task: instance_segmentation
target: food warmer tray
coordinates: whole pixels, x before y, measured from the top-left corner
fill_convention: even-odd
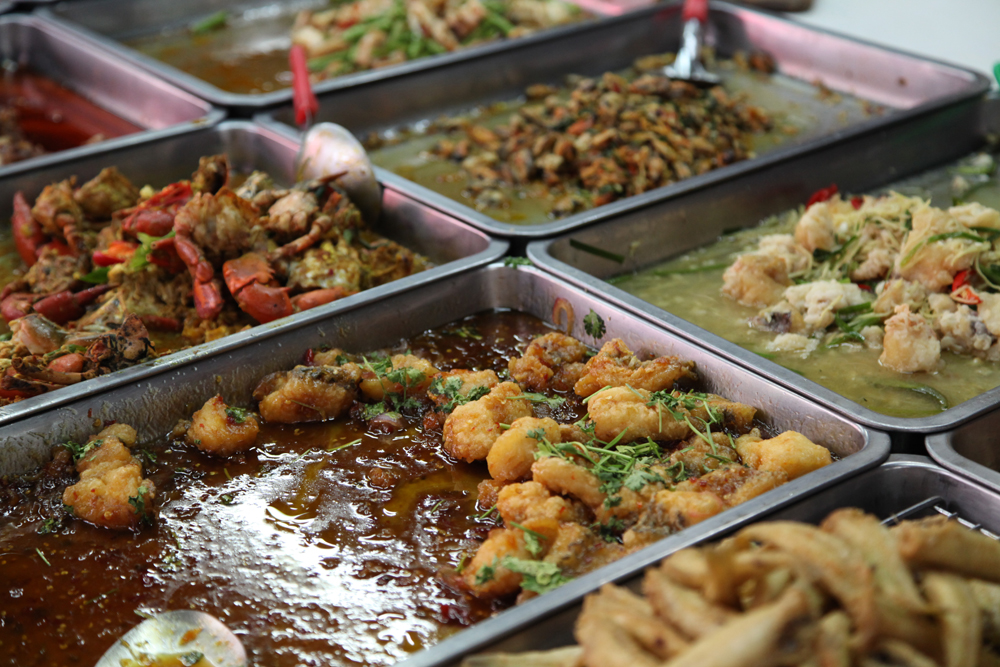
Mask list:
[[[385,295],[381,300],[312,317],[308,327],[286,327],[257,336],[246,336],[214,356],[174,364],[169,371],[84,396],[47,413],[36,415],[0,428],[0,475],[27,471],[45,460],[54,444],[70,440],[81,441],[94,431],[96,419],[122,421],[137,428],[140,440],[161,436],[213,395],[221,392],[231,404],[251,404],[251,391],[263,375],[297,364],[308,347],[333,346],[360,352],[396,343],[400,339],[488,309],[515,309],[551,322],[554,302],[561,297],[572,308],[566,324],[575,332],[583,331],[583,317],[593,310],[606,322],[606,339],[621,337],[634,350],[660,354],[675,354],[695,361],[705,389],[758,407],[763,420],[781,429],[795,429],[831,448],[839,461],[724,512],[689,531],[576,581],[572,584],[496,616],[418,655],[413,664],[437,664],[492,642],[563,607],[605,581],[635,574],[662,555],[671,544],[728,529],[850,478],[885,461],[890,451],[887,435],[862,427],[781,387],[616,307],[596,296],[531,267],[511,268],[499,263],[425,284],[417,289]]]
[[[140,379],[162,374],[181,365],[274,336],[283,331],[300,331],[325,318],[380,300],[393,293],[402,292],[498,259],[507,252],[507,243],[497,240],[417,201],[389,185],[384,187],[383,212],[374,230],[430,258],[437,266],[426,271],[364,291],[329,304],[211,342],[163,356],[158,359],[6,406],[0,407],[0,426],[113,387],[131,384]],[[201,156],[226,152],[236,170],[248,173],[255,169],[267,170],[281,184],[295,181],[295,158],[299,147],[296,141],[248,121],[226,121],[214,127],[122,149],[107,155],[80,157],[53,167],[7,178],[0,178],[0,209],[11,211],[13,194],[21,189],[30,202],[48,183],[77,175],[80,183],[92,177],[105,167],[113,164],[138,184],[148,183],[160,186],[190,176]]]
[[[140,66],[212,103],[242,115],[292,102],[292,87],[255,95],[232,93],[125,45],[124,41],[185,27],[192,22],[220,11],[226,11],[252,20],[287,15],[288,19],[273,29],[257,29],[251,37],[262,50],[272,50],[276,43],[290,48],[290,32],[296,10],[327,6],[324,0],[295,0],[285,3],[262,0],[177,0],[167,3],[156,0],[75,0],[39,8],[40,13],[113,51],[121,59]],[[512,51],[524,44],[546,43],[576,29],[572,25],[552,28],[521,38],[496,42],[430,58],[423,58],[380,69],[361,72],[322,81],[312,86],[316,93],[354,89],[387,79],[396,79],[427,70],[434,70],[471,59],[490,56],[506,60]]]
[[[940,166],[985,145],[988,137],[1000,130],[1000,99],[992,98],[980,104],[978,124],[973,130],[978,139],[970,144],[955,134],[966,134],[945,116],[908,137],[892,140],[885,151],[852,143],[777,165],[673,201],[666,201],[577,232],[530,244],[526,254],[536,264],[590,290],[604,293],[613,303],[658,322],[667,328],[820,402],[868,426],[891,432],[901,451],[923,453],[923,434],[950,429],[994,407],[1000,399],[1000,388],[995,388],[933,416],[914,418],[894,417],[875,412],[763,357],[605,282],[608,277],[649,266],[718,240],[726,230],[754,227],[767,217],[799,207],[816,189],[836,183],[842,192],[866,192],[924,170],[915,168],[914,150],[939,156],[933,166]],[[578,248],[582,243],[626,258],[623,264]],[[952,149],[959,143],[965,148],[956,155]]]
[[[941,465],[960,474],[966,475],[1000,493],[1000,448],[996,434],[1000,432],[1000,411],[993,411],[972,420],[952,430],[930,435],[926,438],[927,452]]]
[[[37,15],[14,14],[0,18],[0,59],[13,61],[62,85],[116,116],[146,130],[140,132],[0,166],[0,177],[58,164],[68,160],[109,153],[160,139],[179,136],[217,123],[225,117],[225,112],[92,44],[87,40]]]
[[[819,104],[817,137],[798,139],[763,155],[555,221],[530,226],[501,223],[465,205],[395,174],[382,173],[385,181],[411,188],[420,198],[494,234],[521,239],[545,238],[599,221],[642,211],[680,195],[739,178],[751,179],[785,161],[808,156],[809,163],[822,164],[838,158],[850,164],[851,174],[882,173],[888,164],[902,164],[915,171],[970,151],[979,140],[975,133],[978,103],[990,83],[975,72],[806,26],[770,14],[713,1],[708,36],[720,55],[727,56],[738,50],[760,49],[772,55],[780,71],[800,87],[820,80],[833,91],[848,93],[892,109],[845,127],[839,112]],[[482,53],[412,72],[408,77],[386,77],[366,85],[320,96],[320,110],[316,119],[340,123],[360,137],[370,132],[397,128],[498,101],[515,99],[532,83],[557,83],[570,73],[592,75],[629,66],[636,57],[676,49],[681,30],[679,6],[652,6],[592,24],[582,24],[541,40],[516,42],[509,51]],[[294,126],[294,114],[290,104],[269,114],[275,121]],[[810,181],[813,190],[828,185],[828,181]],[[933,137],[932,142],[914,141],[914,137]]]
[[[656,563],[679,550],[719,539],[745,525],[758,520],[789,520],[817,523],[837,508],[857,507],[890,522],[940,514],[956,520],[995,539],[1000,532],[1000,495],[940,467],[924,456],[894,455],[886,463],[772,512],[758,513],[755,517],[699,524],[588,576],[567,584],[543,599],[545,611],[531,616],[510,614],[501,617],[492,633],[483,632],[490,621],[439,645],[434,663],[420,655],[400,663],[400,667],[458,666],[462,657],[475,653],[538,651],[574,644],[573,626],[581,608],[582,598],[610,581],[635,588],[639,585],[645,567]]]

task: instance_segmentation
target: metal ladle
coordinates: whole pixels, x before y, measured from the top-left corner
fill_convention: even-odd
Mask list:
[[[708,20],[708,0],[685,0],[682,12],[683,27],[682,44],[677,53],[674,63],[663,68],[664,75],[670,78],[687,81],[696,85],[706,86],[718,84],[721,80],[719,76],[706,70],[701,61],[701,49],[703,38],[703,29]]]
[[[124,635],[101,658],[94,667],[121,667],[129,664],[130,660],[140,665],[176,657],[174,664],[184,664],[201,667],[206,661],[214,667],[247,667],[247,658],[245,650],[238,638],[220,621],[207,613],[188,610],[175,610],[158,614],[144,621]],[[192,660],[202,653],[204,659],[201,663]]]
[[[319,107],[309,81],[304,49],[299,45],[293,45],[289,58],[293,79],[293,101],[297,123],[303,130],[302,144],[296,159],[296,177],[300,180],[310,180],[337,174],[343,174],[337,181],[361,213],[366,222],[373,223],[378,219],[382,204],[381,188],[374,176],[372,164],[363,146],[348,130],[337,124],[326,122],[309,127],[313,116],[318,111]]]

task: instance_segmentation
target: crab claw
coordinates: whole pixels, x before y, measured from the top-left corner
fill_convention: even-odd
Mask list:
[[[236,298],[241,309],[259,322],[264,323],[292,314],[294,310],[292,302],[287,293],[287,289],[268,284],[273,282],[273,272],[267,260],[261,254],[250,252],[237,259],[227,261],[223,267],[223,276],[230,291]]]
[[[84,308],[110,289],[110,285],[98,285],[75,293],[66,290],[47,296],[33,304],[34,310],[56,324],[63,324],[71,320],[81,317],[85,312]]]
[[[350,291],[340,286],[334,288],[318,289],[294,296],[291,300],[297,311],[301,311],[309,309],[349,296],[355,292]]]
[[[294,310],[292,303],[287,293],[288,288],[267,286],[254,282],[247,286],[235,295],[240,308],[260,323],[266,323],[293,314]]]
[[[0,301],[0,314],[7,323],[23,317],[32,312],[32,305],[38,299],[37,295],[22,292],[9,294]]]
[[[266,285],[272,281],[273,272],[267,260],[258,253],[250,252],[236,259],[225,262],[223,269],[223,277],[231,293],[236,294],[252,283],[258,283]]]
[[[176,211],[193,196],[190,182],[182,181],[170,184],[134,208],[130,214],[123,220],[122,226],[124,230],[137,233],[141,232],[155,237],[164,236],[173,228]]]
[[[39,249],[45,240],[41,227],[32,214],[30,206],[21,191],[14,194],[12,223],[15,243],[18,253],[29,268],[36,263]]]
[[[174,238],[166,238],[155,242],[152,246],[152,250],[147,257],[151,263],[166,270],[172,274],[177,274],[185,269],[185,264],[180,258],[177,252]]]
[[[217,280],[211,280],[204,282],[197,280],[194,281],[193,292],[196,312],[199,317],[204,320],[211,320],[218,316],[222,309],[224,304],[220,282]]]

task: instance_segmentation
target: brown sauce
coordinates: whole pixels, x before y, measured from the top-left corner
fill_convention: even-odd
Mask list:
[[[157,488],[158,521],[138,534],[109,532],[64,515],[61,492],[77,478],[66,464],[27,475],[0,479],[0,653],[19,666],[92,665],[114,641],[142,620],[138,614],[192,608],[216,615],[241,638],[254,665],[389,665],[487,617],[513,600],[492,606],[448,586],[442,573],[455,569],[499,523],[478,516],[476,484],[489,477],[485,464],[471,465],[453,460],[441,448],[439,433],[423,431],[415,419],[391,436],[368,432],[362,421],[344,419],[321,424],[263,425],[256,449],[223,461],[162,437],[132,448]],[[460,368],[504,370],[517,345],[551,329],[536,318],[519,313],[501,312],[478,315],[403,341],[392,352],[410,351],[431,361],[441,370]],[[556,416],[561,422],[581,417],[585,408],[570,394]]]
[[[0,82],[0,104],[14,107],[18,113],[20,126],[30,141],[40,145],[49,153],[81,146],[97,136],[107,139],[139,132],[141,128],[102,109],[75,93],[47,78],[31,71],[19,70],[13,72],[5,71]]]

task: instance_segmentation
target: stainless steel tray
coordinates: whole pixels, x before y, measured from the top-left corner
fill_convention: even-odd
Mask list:
[[[958,473],[968,476],[1000,493],[1000,440],[997,436],[1000,431],[1000,411],[995,410],[948,431],[929,435],[926,439],[926,448],[931,457],[943,466]]]
[[[531,601],[516,610],[481,624],[423,654],[400,663],[401,667],[445,666],[458,665],[461,658],[472,653],[511,652],[542,650],[574,644],[573,625],[580,611],[582,598],[609,581],[624,585],[638,585],[645,567],[653,564],[681,549],[718,539],[744,525],[759,520],[791,520],[817,523],[833,510],[843,507],[858,507],[883,519],[912,518],[938,513],[957,518],[970,528],[983,529],[994,538],[1000,533],[1000,496],[934,464],[927,457],[894,455],[884,464],[791,504],[780,510],[729,521],[705,522],[663,540],[652,547],[564,586],[545,596]],[[436,663],[429,659],[433,652]]]
[[[567,300],[575,313],[571,323],[574,331],[582,331],[583,317],[592,309],[606,321],[607,337],[622,337],[633,349],[662,354],[677,354],[696,361],[705,389],[757,406],[763,419],[778,427],[796,429],[827,446],[841,458],[833,464],[729,510],[684,533],[520,607],[504,612],[415,657],[415,664],[436,664],[497,639],[578,598],[580,589],[589,589],[596,583],[632,574],[661,556],[666,547],[689,534],[704,535],[734,526],[849,478],[884,461],[890,451],[887,435],[859,426],[791,392],[758,377],[558,279],[532,268],[515,269],[496,264],[424,285],[421,289],[387,295],[377,302],[314,318],[309,327],[269,331],[256,339],[244,338],[221,354],[179,365],[160,375],[86,396],[55,410],[0,428],[0,475],[30,469],[46,457],[52,445],[70,439],[78,440],[93,432],[96,419],[125,421],[138,429],[141,440],[160,436],[219,391],[235,404],[248,404],[256,381],[269,372],[294,366],[307,348],[326,344],[360,352],[396,343],[400,339],[478,312],[499,308],[515,309],[550,321],[553,303],[559,297]]]
[[[281,332],[306,330],[316,322],[385,298],[391,294],[406,291],[496,260],[506,254],[507,242],[490,239],[487,235],[428,207],[390,186],[385,186],[383,214],[373,229],[430,258],[437,266],[424,272],[364,291],[350,297],[218,340],[171,354],[150,362],[0,408],[0,426],[79,399],[88,395],[164,373],[184,364],[271,337]],[[82,181],[96,175],[104,166],[116,165],[135,182],[163,185],[191,175],[200,156],[226,152],[235,168],[241,171],[266,170],[279,182],[292,183],[295,179],[294,160],[299,146],[294,140],[248,121],[227,121],[214,127],[123,149],[109,155],[79,157],[56,166],[0,180],[0,209],[9,211],[14,193],[21,189],[29,199],[35,197],[46,184],[75,175]]]
[[[13,61],[53,80],[116,116],[145,129],[141,132],[30,159],[0,167],[0,177],[57,164],[70,159],[102,154],[167,137],[177,136],[215,124],[224,118],[226,112],[214,108],[208,103],[161,80],[140,68],[94,46],[77,35],[37,15],[14,14],[0,18],[0,59]]]
[[[887,157],[915,171],[973,148],[977,103],[990,84],[978,73],[791,22],[772,15],[719,2],[712,4],[709,37],[722,56],[753,47],[771,53],[783,74],[808,87],[818,78],[830,88],[891,107],[889,112],[844,127],[837,111],[817,105],[817,137],[802,136],[755,159],[744,161],[563,219],[536,225],[503,224],[465,205],[394,174],[381,173],[385,181],[407,187],[420,198],[493,234],[520,239],[537,239],[579,228],[594,222],[641,211],[678,196],[737,178],[754,178],[783,161],[806,156],[818,166],[835,154],[850,165],[850,174],[870,168],[871,163],[887,164]],[[648,7],[596,23],[580,25],[536,41],[520,41],[508,51],[481,54],[413,72],[408,77],[390,77],[351,89],[322,94],[317,119],[339,122],[360,137],[370,132],[403,126],[492,102],[517,98],[533,82],[561,82],[568,73],[591,75],[626,67],[638,56],[675,49],[681,30],[677,5]],[[269,114],[275,121],[294,126],[293,110],[288,105]],[[950,128],[947,138],[926,146],[911,139],[934,134],[944,127]],[[829,184],[816,180],[812,190]]]
[[[862,139],[764,169],[740,179],[624,215],[614,220],[549,240],[530,244],[527,257],[541,267],[593,291],[604,293],[613,303],[661,323],[669,329],[816,400],[868,426],[891,432],[903,451],[922,452],[923,434],[949,429],[994,407],[1000,400],[1000,388],[996,388],[938,414],[920,418],[900,418],[877,413],[787,369],[615,287],[603,280],[614,275],[653,264],[717,240],[726,229],[756,226],[763,218],[798,207],[817,189],[836,182],[843,192],[865,192],[930,167],[925,158],[934,154],[937,167],[982,146],[986,136],[1000,129],[1000,100],[990,99],[980,105],[971,144],[966,134],[971,128],[954,124],[970,122],[942,116],[905,138],[869,137],[878,145],[865,148]],[[624,265],[572,247],[575,241],[628,257]],[[915,157],[914,150],[925,153]]]
[[[288,21],[266,31],[257,31],[252,38],[269,47],[283,39],[290,46],[290,29],[296,8],[324,6],[323,0],[295,0],[283,3],[265,0],[174,0],[168,3],[157,0],[84,0],[63,3],[38,9],[43,14],[113,51],[123,60],[140,65],[161,77],[215,104],[243,114],[291,102],[293,91],[289,88],[255,95],[230,93],[181,70],[124,45],[122,41],[185,26],[192,20],[222,10],[241,15],[251,14],[270,16],[291,12]],[[414,73],[437,69],[454,63],[491,55],[500,58],[526,44],[545,43],[561,35],[575,30],[575,26],[563,26],[540,32],[523,38],[496,42],[433,57],[424,58],[381,69],[362,72],[323,81],[313,86],[316,93],[353,89],[383,80],[406,77]]]

